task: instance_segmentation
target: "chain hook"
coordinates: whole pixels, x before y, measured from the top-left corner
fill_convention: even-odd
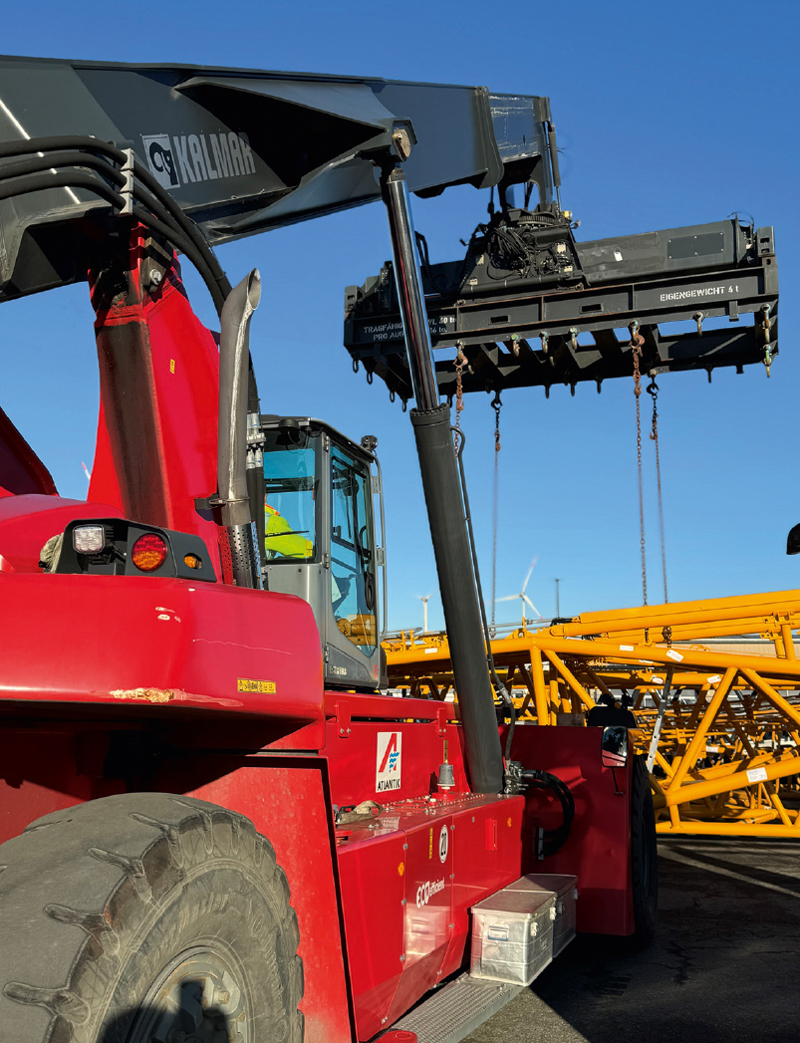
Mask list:
[[[769,378],[772,361],[774,357],[772,348],[771,339],[772,321],[770,317],[771,307],[768,303],[761,306],[761,316],[760,326],[764,351],[764,356],[762,361],[766,368],[767,376]]]
[[[495,412],[495,451],[497,454],[500,450],[500,416],[502,404],[499,390],[496,390],[491,405]]]
[[[462,379],[464,366],[467,364],[467,359],[462,350],[462,344],[459,340],[456,345],[457,349],[457,354],[454,362],[454,366],[456,373],[456,414],[454,446],[457,455],[461,436],[460,421],[460,415],[464,408]]]

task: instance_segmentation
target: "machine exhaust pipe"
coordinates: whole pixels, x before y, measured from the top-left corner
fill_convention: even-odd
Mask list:
[[[225,302],[221,315],[217,473],[217,501],[221,509],[221,520],[227,531],[230,546],[233,577],[236,586],[262,589],[261,557],[250,502],[246,469],[248,442],[248,393],[249,331],[250,321],[261,297],[261,282],[258,270],[254,269],[231,292]]]

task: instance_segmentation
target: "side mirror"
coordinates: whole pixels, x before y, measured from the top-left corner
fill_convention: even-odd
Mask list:
[[[602,751],[602,767],[624,767],[628,757],[628,729],[621,726],[607,726],[603,731],[601,747]]]
[[[787,555],[794,555],[800,553],[800,524],[798,524],[789,531],[787,539],[787,547],[786,551]]]

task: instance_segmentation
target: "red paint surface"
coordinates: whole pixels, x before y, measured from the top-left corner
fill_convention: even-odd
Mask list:
[[[570,784],[577,804],[572,836],[559,854],[538,863],[530,857],[534,824],[554,825],[560,812],[534,796],[527,799],[529,820],[522,821],[526,797],[479,797],[457,793],[382,801],[383,812],[373,822],[339,829],[338,857],[342,914],[336,897],[336,872],[330,849],[330,812],[324,773],[325,758],[234,757],[214,750],[208,733],[196,733],[201,718],[187,718],[186,734],[171,723],[164,736],[184,748],[168,755],[148,788],[194,794],[247,815],[275,845],[279,862],[287,873],[300,921],[308,983],[304,1008],[309,1020],[309,1042],[349,1039],[341,924],[344,919],[358,1039],[367,1040],[390,1024],[438,982],[463,967],[468,956],[470,907],[529,871],[575,873],[579,879],[579,929],[623,934],[631,930],[628,887],[628,799],[613,794],[613,778],[600,762],[600,729],[517,728],[514,753],[525,762],[553,771]],[[46,725],[7,734],[10,745],[3,756],[2,840],[20,831],[27,822],[51,810],[124,789],[120,779],[103,779],[104,733]],[[440,722],[359,721],[351,718],[349,738],[332,737],[331,769],[341,750],[362,750],[360,761],[347,754],[338,766],[352,790],[368,795],[375,779],[378,730],[387,726],[403,728],[403,755],[429,773],[441,750]],[[422,708],[391,700],[394,714],[423,712]],[[218,745],[230,741],[220,727]],[[448,838],[442,859],[442,826]],[[616,773],[622,789],[629,783]]]
[[[81,773],[88,768],[78,763],[82,750],[93,747],[97,754],[98,774],[102,774],[102,761],[107,744],[103,736],[45,722],[33,727],[24,728],[7,719],[2,726],[0,753],[0,843],[20,834],[32,821],[46,814],[118,792],[124,792],[125,788],[120,779],[104,779]],[[0,709],[7,711],[8,706],[0,703]]]
[[[324,789],[323,766],[320,762],[284,767],[273,761],[259,763],[252,757],[245,766],[238,767],[210,782],[193,785],[191,777],[194,769],[189,768],[187,793],[246,814],[274,846],[278,864],[285,870],[291,889],[291,903],[297,912],[300,935],[299,952],[304,962],[305,994],[301,1007],[305,1016],[305,1043],[350,1043],[351,1035],[340,918],[333,865],[329,810]]]
[[[468,955],[470,906],[520,877],[520,841],[523,798],[440,794],[430,800],[411,798],[384,805],[380,815],[365,825],[344,826],[338,830],[340,875],[358,1038],[365,1041],[397,1019],[438,982],[460,968]],[[485,850],[486,822],[498,822],[498,848]]]
[[[290,596],[177,579],[71,575],[0,575],[0,697],[7,699],[145,706],[156,717],[160,711],[190,708],[281,717],[293,722],[292,729],[312,721],[317,723],[317,746],[323,743],[322,667],[319,637],[309,604]],[[237,691],[239,678],[272,682],[275,693]],[[133,694],[139,688],[168,694],[166,704]],[[46,611],[46,637],[43,641],[43,612]],[[263,745],[254,734],[255,749]]]
[[[403,967],[404,940],[402,903],[405,896],[405,834],[394,829],[390,835],[348,845],[340,851],[339,866],[346,937],[359,1040],[368,1039],[388,1024],[388,1013],[398,986]]]
[[[544,860],[535,860],[531,854],[534,842],[533,829],[527,829],[523,837],[524,872],[573,874],[577,876],[580,897],[577,906],[577,927],[579,931],[628,936],[634,930],[630,883],[630,761],[626,768],[616,770],[616,777],[622,796],[615,795],[616,788],[611,770],[602,766],[601,751],[602,728],[516,726],[511,756],[529,766],[550,771],[568,784],[575,801],[575,818],[569,838],[560,851]],[[532,822],[551,828],[561,821],[560,805],[533,793],[528,799],[528,814]]]
[[[333,803],[341,806],[354,805],[370,798],[383,802],[427,794],[436,788],[437,768],[446,759],[453,765],[455,778],[454,793],[468,790],[460,737],[460,728],[455,725],[453,705],[417,699],[398,699],[394,697],[327,692],[325,698],[325,711],[327,719],[327,737],[325,752],[329,759]],[[395,780],[400,786],[387,790],[378,789],[378,735],[384,735],[388,745],[395,735],[402,736],[401,755]]]
[[[300,929],[299,952],[304,962],[305,994],[301,1005],[306,1019],[306,1043],[351,1043],[351,1036],[341,922],[336,883],[329,807],[325,792],[324,763],[319,759],[276,763],[265,758],[237,758],[209,752],[171,755],[148,785],[135,787],[192,795],[246,815],[275,848],[277,862],[286,873]],[[104,779],[88,773],[102,772],[108,736],[88,727],[83,731],[48,725],[38,728],[4,728],[0,757],[0,843],[22,832],[31,821],[57,810],[127,789],[121,779]]]
[[[522,835],[523,798],[506,798],[485,803],[477,803],[456,818],[452,839],[454,876],[452,902],[454,927],[450,946],[439,977],[447,977],[459,968],[469,953],[470,923],[469,910],[478,902],[518,879],[522,874],[521,834]],[[496,834],[496,848],[487,842],[487,833],[493,840]]]
[[[114,504],[129,518],[202,536],[218,561],[216,528],[207,511],[203,517],[194,507],[195,497],[208,497],[216,488],[216,466],[219,357],[215,339],[194,315],[180,281],[178,264],[174,261],[155,297],[141,291],[140,278],[143,253],[141,230],[133,229],[128,298],[108,300],[101,292],[102,280],[93,286],[100,371],[101,407],[89,499]],[[142,432],[142,452],[148,452],[146,469],[135,468],[136,456],[121,439],[121,431]],[[121,335],[127,339],[124,352],[114,345]]]
[[[4,411],[0,408],[0,495],[39,494],[56,496],[57,491],[50,473]]]
[[[115,508],[105,504],[90,504],[74,500],[39,494],[0,497],[0,572],[21,572],[41,574],[38,564],[41,552],[46,542],[53,536],[63,532],[69,522],[76,519],[120,516],[120,512]]]

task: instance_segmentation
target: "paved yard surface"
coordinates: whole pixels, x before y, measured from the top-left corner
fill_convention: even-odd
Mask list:
[[[800,842],[718,838],[668,838],[659,843],[660,920],[659,937],[651,949],[637,955],[616,951],[587,937],[580,938],[524,992],[468,1038],[469,1043],[773,1043],[800,1043]]]

